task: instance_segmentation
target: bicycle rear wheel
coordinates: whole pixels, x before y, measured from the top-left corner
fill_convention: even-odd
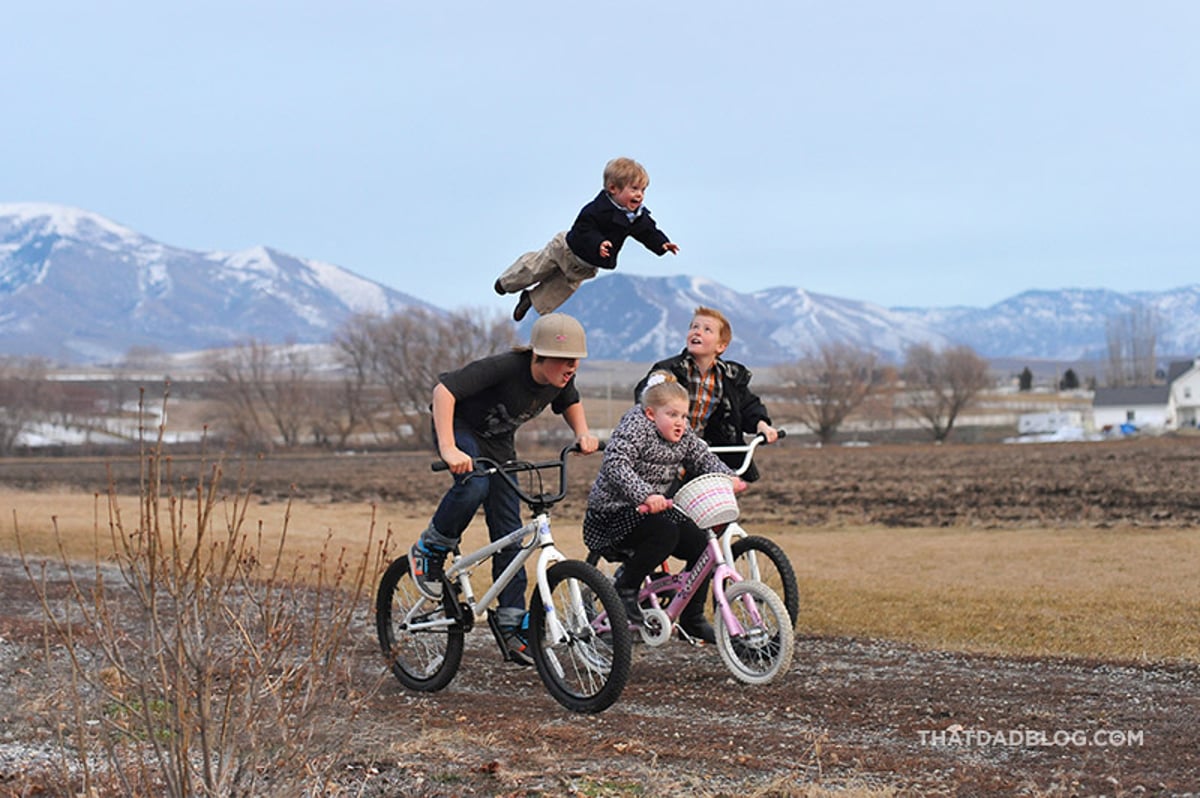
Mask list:
[[[753,535],[735,540],[732,546],[733,561],[730,565],[745,579],[761,582],[782,598],[794,630],[799,618],[799,594],[796,576],[789,559],[780,546],[768,538]]]
[[[547,612],[539,592],[535,591],[530,608],[530,648],[538,673],[553,698],[568,709],[577,712],[596,713],[608,708],[618,699],[628,679],[631,662],[632,640],[625,611],[614,587],[596,568],[581,561],[568,560],[554,564],[547,572],[553,603],[552,612]],[[566,637],[552,645],[548,626],[551,617],[564,628]]]
[[[794,651],[794,636],[790,618],[782,600],[778,595],[761,583],[745,580],[728,585],[726,592],[726,600],[743,630],[743,635],[732,636],[722,613],[716,613],[716,643],[720,656],[735,677],[748,684],[766,684],[790,667]]]
[[[392,672],[403,685],[413,690],[430,692],[442,689],[453,679],[461,662],[464,646],[463,627],[456,620],[453,593],[444,581],[441,602],[429,599],[420,592],[411,575],[408,558],[405,554],[391,563],[381,578],[376,597],[376,631],[382,649]]]

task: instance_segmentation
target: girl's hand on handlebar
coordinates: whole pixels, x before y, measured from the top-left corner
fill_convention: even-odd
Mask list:
[[[446,463],[450,471],[455,474],[464,474],[470,472],[474,467],[472,458],[456,446],[451,446],[439,451],[440,456]]]
[[[749,486],[747,482],[741,478],[735,476],[733,479],[733,487],[735,494],[745,491]]]
[[[656,513],[664,511],[672,506],[672,501],[661,494],[652,494],[646,498],[642,505],[639,505],[639,510],[645,508],[644,512],[649,513]]]

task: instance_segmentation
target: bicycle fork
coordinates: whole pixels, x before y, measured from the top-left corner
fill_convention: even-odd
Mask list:
[[[730,606],[725,593],[725,585],[727,581],[732,582],[741,581],[735,570],[723,562],[717,565],[713,576],[712,585],[717,602],[717,608],[721,615],[731,638],[740,637],[746,635],[746,629],[740,622]],[[763,621],[758,606],[750,594],[746,594],[739,598],[746,610],[747,615],[753,627],[762,627]]]

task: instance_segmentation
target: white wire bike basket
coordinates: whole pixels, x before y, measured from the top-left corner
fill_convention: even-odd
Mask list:
[[[717,473],[708,473],[692,479],[679,489],[673,499],[674,506],[684,513],[703,529],[733,522],[739,517],[739,511],[735,496],[733,479],[728,475]]]

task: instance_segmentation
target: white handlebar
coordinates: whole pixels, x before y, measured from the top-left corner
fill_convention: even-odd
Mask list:
[[[749,467],[753,459],[753,453],[758,446],[766,442],[766,436],[762,433],[757,433],[748,444],[733,446],[709,446],[710,451],[717,454],[728,453],[744,453],[745,456],[740,466],[735,469],[735,474],[741,476]],[[785,430],[781,429],[778,432],[778,438],[782,439],[787,436]]]

